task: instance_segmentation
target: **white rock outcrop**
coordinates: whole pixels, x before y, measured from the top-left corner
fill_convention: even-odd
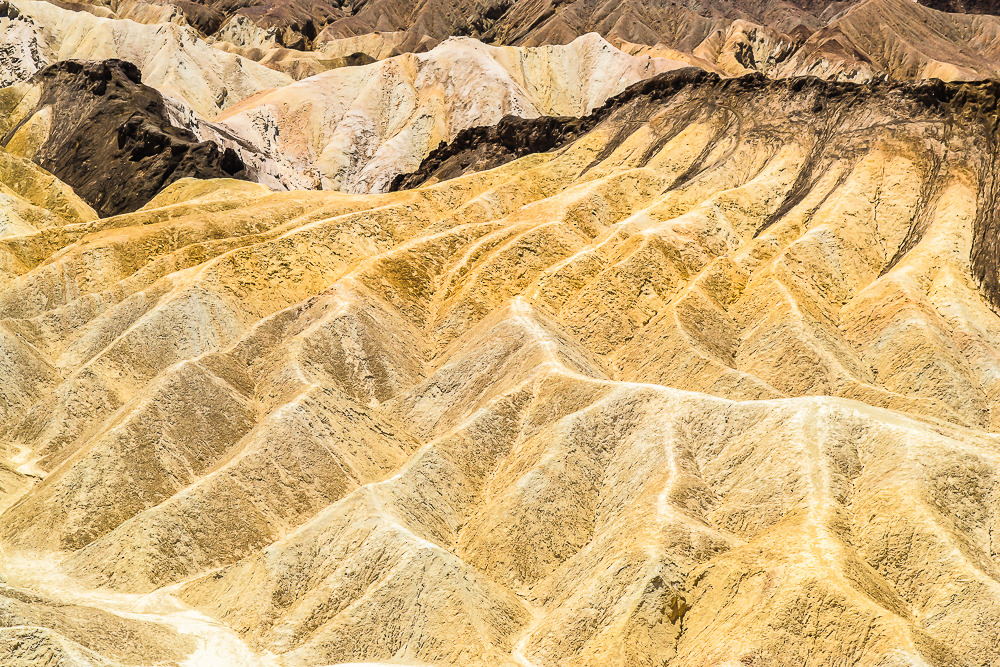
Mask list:
[[[686,65],[678,61],[625,54],[596,34],[586,35],[567,45],[530,48],[489,46],[468,38],[452,38],[425,54],[406,54],[361,67],[342,68],[319,74],[280,89],[251,97],[223,112],[216,122],[297,171],[320,171],[323,188],[356,193],[385,191],[396,175],[414,170],[432,149],[468,127],[494,124],[507,114],[530,118],[542,115],[583,116],[629,85],[647,77]]]

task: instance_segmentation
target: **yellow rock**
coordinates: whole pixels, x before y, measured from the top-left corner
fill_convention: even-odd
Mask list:
[[[19,200],[59,220],[0,238],[0,504],[6,505],[0,525],[8,583],[93,610],[115,609],[220,646],[216,664],[247,664],[270,651],[289,666],[352,663],[542,666],[866,665],[972,667],[1000,662],[1000,438],[997,434],[1000,322],[990,284],[987,168],[975,168],[988,149],[980,121],[950,117],[916,98],[956,88],[846,88],[818,83],[689,80],[627,101],[590,132],[557,150],[409,191],[379,195],[308,192],[275,193],[238,181],[177,181],[140,211],[98,221],[63,188],[8,156],[0,180]],[[32,642],[78,643],[67,627],[42,620]],[[57,562],[61,579],[31,577],[23,562]],[[961,88],[964,100],[988,99],[990,83]],[[115,659],[103,639],[87,649]]]

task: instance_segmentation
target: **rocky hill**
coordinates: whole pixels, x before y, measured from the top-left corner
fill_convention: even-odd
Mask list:
[[[217,116],[216,123],[273,157],[290,181],[317,172],[321,188],[361,193],[385,191],[396,176],[413,170],[434,147],[455,137],[458,132],[474,126],[492,125],[508,114],[529,118],[554,115],[583,116],[636,81],[685,65],[669,59],[626,55],[593,33],[564,46],[528,48],[486,46],[472,39],[450,39],[424,55],[406,54],[366,66],[334,69],[282,88],[248,98]]]
[[[1,521],[9,587],[68,604],[63,625],[31,619],[32,645],[133,665],[101,628],[79,641],[86,614],[129,611],[129,623],[166,623],[188,641],[206,641],[205,616],[225,624],[208,643],[220,655],[275,653],[289,666],[368,662],[457,665],[830,664],[980,666],[1000,660],[1000,576],[997,545],[1000,442],[995,434],[998,364],[995,152],[997,83],[833,83],[817,79],[729,79],[685,68],[634,85],[539,151],[389,195],[279,192],[232,180],[179,180],[135,213],[99,220],[53,180],[49,200],[16,194],[31,168],[10,158],[11,201],[43,221],[0,240],[0,328],[5,356],[3,449],[7,508]],[[18,555],[42,553],[59,573],[40,576]],[[176,616],[186,603],[203,614],[184,624]]]
[[[992,667],[1000,663],[1000,11],[985,1],[649,0],[357,0],[103,0],[99,3],[0,1],[0,665],[14,667],[817,667]]]
[[[200,140],[189,130],[172,125],[168,107],[158,91],[142,84],[139,69],[124,60],[84,61],[67,60],[47,67],[32,78],[31,84],[0,90],[5,102],[2,143],[8,152],[28,158],[58,177],[104,216],[137,210],[169,184],[182,178],[250,177],[250,173],[234,150]]]

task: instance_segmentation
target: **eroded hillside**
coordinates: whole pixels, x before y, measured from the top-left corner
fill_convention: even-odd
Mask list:
[[[39,600],[1,603],[26,615],[69,601],[58,624],[46,616],[0,632],[0,650],[33,665],[11,648],[30,626],[32,647],[57,647],[67,664],[137,664],[90,615],[128,607],[135,636],[147,637],[153,612],[173,621],[177,642],[148,644],[166,661],[205,638],[206,617],[234,631],[223,643],[297,666],[360,662],[459,665],[922,665],[984,667],[1000,661],[1000,440],[995,436],[1000,369],[996,246],[996,84],[829,83],[818,79],[729,79],[683,69],[637,84],[529,155],[514,136],[474,131],[432,157],[409,190],[380,195],[272,191],[234,180],[178,180],[137,212],[101,219],[67,187],[14,155],[0,175],[10,222],[0,244],[1,537],[11,590],[33,589]],[[57,564],[62,579],[31,574],[31,561]],[[176,621],[183,602],[204,615]]]

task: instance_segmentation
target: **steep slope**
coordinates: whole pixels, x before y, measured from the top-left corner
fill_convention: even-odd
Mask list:
[[[214,49],[190,30],[174,24],[145,25],[62,9],[45,3],[26,0],[15,17],[0,18],[10,34],[26,44],[7,64],[6,79],[10,84],[31,76],[47,63],[73,57],[125,59],[140,67],[143,82],[163,94],[169,125],[194,133],[200,141],[218,144],[228,156],[221,171],[190,171],[188,175],[238,175],[279,190],[322,188],[361,192],[384,190],[396,175],[413,170],[432,148],[469,126],[494,123],[507,113],[531,117],[551,114],[582,115],[631,83],[683,64],[666,58],[624,54],[595,35],[585,36],[566,46],[529,49],[490,47],[473,40],[452,40],[423,55],[406,54],[377,63],[362,50],[370,47],[379,56],[386,55],[377,44],[352,39],[308,56],[285,49],[253,52],[222,43]],[[50,118],[33,116],[23,107],[31,137],[24,153],[31,155],[46,134]],[[50,147],[47,167],[78,188],[83,184],[68,176],[78,165],[56,163],[75,159]],[[268,64],[301,75],[321,71],[291,86],[292,77],[266,68],[234,52],[247,53]],[[154,179],[133,198],[141,204],[166,181]],[[94,185],[99,188],[103,172],[96,172]],[[105,209],[105,213],[125,211],[120,207]],[[94,203],[96,191],[85,194]]]
[[[46,2],[30,0],[15,0],[7,5],[16,11],[0,18],[0,30],[15,35],[21,45],[11,59],[2,60],[4,82],[27,79],[45,65],[68,59],[92,60],[123,59],[139,67],[146,83],[165,95],[185,102],[205,118],[209,119],[228,106],[253,94],[290,83],[291,77],[250,60],[212,48],[192,29],[172,23],[147,25],[131,21],[97,17],[90,13],[68,10]]]
[[[471,35],[490,43],[530,46],[568,43],[580,35],[595,31],[620,48],[630,44],[653,46],[693,56],[733,76],[756,70],[774,76],[820,75],[829,78],[865,80],[882,71],[898,78],[918,79],[930,76],[966,80],[994,76],[998,36],[997,7],[990,3],[907,2],[903,0],[864,0],[857,2],[755,2],[731,1],[663,3],[644,1],[573,0],[565,3],[542,0],[516,0],[511,2],[411,3],[399,0],[372,0],[354,6],[355,15],[332,21],[320,35],[319,41],[374,32],[402,31],[413,35],[413,43],[428,39],[438,41],[455,34]]]
[[[559,4],[540,0],[431,2],[412,3],[408,0],[371,0],[343,6],[318,0],[269,0],[265,3],[165,1],[156,5],[142,0],[121,0],[106,7],[63,2],[59,9],[48,3],[16,0],[10,7],[15,17],[0,23],[7,45],[0,55],[0,77],[7,82],[21,79],[57,58],[125,58],[148,70],[151,84],[166,94],[188,100],[205,118],[261,89],[281,86],[278,75],[299,79],[339,67],[411,52],[425,52],[452,36],[471,36],[492,44],[531,46],[566,44],[593,31],[629,53],[654,54],[732,76],[758,71],[773,77],[814,75],[841,80],[866,81],[884,74],[901,79],[975,80],[996,75],[996,54],[1000,47],[1000,18],[989,3],[918,3],[905,0],[863,0],[840,2],[723,0],[664,4],[642,0],[576,0]],[[254,61],[272,70],[269,76],[252,67]],[[174,71],[203,70],[196,77]],[[168,52],[176,64],[164,67]]]
[[[1000,14],[1000,6],[991,0],[924,0],[921,4],[940,11],[954,13],[985,14],[997,15]]]
[[[320,51],[303,51],[274,46],[265,41],[262,45],[248,46],[242,43],[236,44],[226,41],[214,41],[213,46],[218,49],[234,53],[262,64],[270,68],[286,73],[294,79],[299,80],[333,69],[370,64],[379,59],[361,51],[349,51],[338,54],[337,45],[330,44],[325,45],[331,53]]]
[[[216,35],[220,33],[249,32],[268,35],[274,44],[291,49],[309,49],[318,34],[328,22],[345,17],[348,11],[340,0],[240,0],[124,0],[110,1],[99,0],[93,4],[110,6],[118,17],[153,23],[172,19],[194,27],[204,35]]]
[[[277,160],[286,160],[290,171],[306,174],[318,170],[323,188],[356,192],[383,191],[396,175],[412,170],[439,142],[451,140],[457,132],[475,125],[492,125],[508,114],[531,118],[543,115],[583,115],[636,81],[681,66],[681,62],[626,55],[596,35],[587,35],[566,46],[531,49],[487,46],[470,39],[452,39],[424,55],[407,54],[366,66],[333,70],[272,92],[254,96],[228,109],[215,120]]]
[[[778,70],[779,75],[811,73],[822,61],[830,62],[828,71],[856,68],[859,62],[868,64],[873,72],[882,73],[896,79],[915,79],[938,78],[946,80],[974,80],[1000,77],[1000,18],[995,16],[948,14],[932,10],[907,0],[867,0],[852,7],[841,17],[811,35],[798,52]]]
[[[8,151],[30,159],[66,182],[101,214],[107,216],[138,209],[170,183],[181,178],[249,177],[246,167],[234,151],[210,142],[200,142],[190,131],[172,125],[167,106],[159,92],[142,84],[139,69],[124,61],[69,61],[47,67],[32,78],[31,85],[0,91],[8,100],[1,142]],[[26,101],[36,99],[34,106],[27,109]]]
[[[49,598],[21,589],[0,584],[0,657],[8,667],[35,667],[39,665],[53,665],[77,667],[150,664],[176,664],[195,650],[195,642],[157,624],[126,619],[114,614],[83,605],[61,604]],[[120,641],[125,636],[129,641]]]
[[[354,7],[354,15],[330,22],[321,37],[342,37],[373,32],[406,31],[439,40],[455,34],[481,37],[486,41],[507,44],[532,45],[567,43],[578,36],[590,32],[598,32],[612,42],[619,40],[649,44],[663,42],[684,50],[690,50],[716,30],[737,19],[746,19],[787,31],[799,25],[814,29],[822,25],[820,17],[826,10],[843,4],[834,2],[802,3],[805,7],[785,2],[770,3],[727,1],[702,3],[686,2],[668,4],[639,0],[612,3],[604,0],[574,0],[563,3],[529,0],[444,3],[440,2],[423,3],[406,0],[369,0]]]
[[[3,225],[0,229],[0,236],[29,234],[47,228],[91,221],[97,218],[96,212],[67,185],[52,175],[28,161],[5,151],[0,151],[0,191],[3,201]]]
[[[9,559],[48,554],[76,584],[190,605],[291,666],[363,662],[456,665],[919,665],[984,667],[1000,661],[1000,439],[997,435],[1000,320],[996,249],[996,83],[836,83],[815,79],[729,79],[688,69],[640,82],[557,138],[555,148],[467,174],[382,196],[319,192],[272,193],[259,185],[231,180],[175,182],[139,211],[107,219],[84,219],[0,239],[0,372],[15,401],[0,424],[2,457],[19,482],[5,490],[0,536]],[[455,155],[503,137],[476,133]]]

